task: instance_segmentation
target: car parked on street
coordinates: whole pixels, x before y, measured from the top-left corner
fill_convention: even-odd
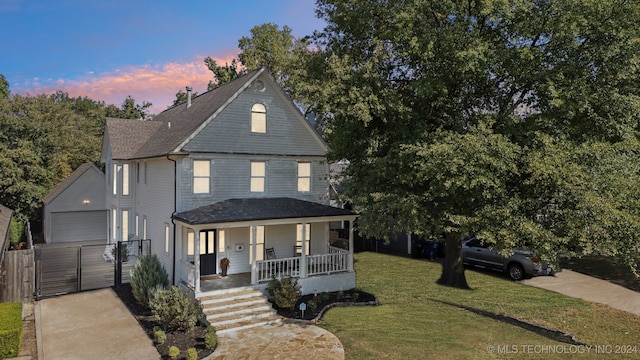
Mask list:
[[[514,253],[509,257],[504,257],[495,250],[489,248],[478,239],[476,237],[462,241],[462,256],[464,265],[486,268],[504,272],[512,279],[516,281],[522,280],[525,278],[540,275],[551,275],[555,271],[546,263],[541,261],[530,251],[526,250],[514,249]]]

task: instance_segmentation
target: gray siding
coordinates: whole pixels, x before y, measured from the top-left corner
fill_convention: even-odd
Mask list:
[[[279,91],[271,87],[270,82],[266,81],[267,87],[263,93],[251,86],[242,93],[230,104],[204,129],[185,146],[185,150],[196,152],[210,152],[257,154],[299,155],[307,155],[324,156],[326,151],[325,145],[307,122],[293,106],[290,101],[282,96]],[[265,104],[267,111],[267,134],[250,133],[251,108],[256,103]]]
[[[328,180],[327,167],[323,157],[316,157],[312,158],[287,156],[283,157],[248,155],[216,155],[209,157],[199,154],[198,159],[207,159],[211,160],[210,194],[193,194],[193,158],[187,158],[182,160],[179,165],[180,173],[180,190],[178,211],[184,211],[203,206],[216,202],[234,198],[263,197],[289,197],[319,203],[328,204]],[[266,161],[266,185],[264,193],[250,193],[250,165],[251,161]],[[312,161],[311,192],[297,192],[297,165],[299,161]]]
[[[169,274],[170,279],[172,275],[173,241],[173,225],[171,221],[171,216],[174,210],[173,202],[174,200],[174,163],[166,159],[154,159],[147,161],[147,179],[146,183],[136,184],[137,207],[129,211],[139,214],[139,227],[143,226],[143,217],[146,216],[147,220],[147,237],[151,239],[151,246],[152,252],[156,254]],[[165,237],[164,228],[165,224],[169,224],[169,230],[170,240],[169,253],[165,253]],[[139,231],[141,238],[143,233],[142,227]],[[135,223],[131,222],[130,228],[133,229]]]

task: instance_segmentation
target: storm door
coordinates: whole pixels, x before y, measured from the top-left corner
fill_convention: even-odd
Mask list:
[[[216,255],[215,251],[216,247],[216,230],[206,230],[200,232],[200,275],[203,276],[209,275],[216,274],[217,269],[216,262]]]

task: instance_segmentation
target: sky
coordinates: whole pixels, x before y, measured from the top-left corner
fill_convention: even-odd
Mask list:
[[[0,72],[9,81],[11,93],[32,96],[61,90],[73,97],[82,96],[120,106],[129,94],[140,105],[143,101],[152,102],[151,113],[157,114],[172,104],[177,92],[190,85],[198,93],[205,92],[212,75],[203,62],[208,55],[220,65],[228,63],[239,54],[238,41],[243,36],[250,37],[251,27],[267,23],[290,27],[295,38],[311,34],[315,30],[321,30],[325,23],[316,17],[314,0],[244,0],[240,1],[216,0],[175,1],[159,0],[0,0],[0,32],[4,34],[0,46]]]

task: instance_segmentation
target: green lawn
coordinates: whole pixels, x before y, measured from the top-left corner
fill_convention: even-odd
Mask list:
[[[640,318],[627,313],[516,283],[491,274],[466,271],[467,281],[474,290],[463,290],[444,287],[434,284],[441,272],[440,264],[426,261],[373,253],[355,254],[358,288],[375,295],[380,302],[380,306],[334,308],[326,313],[319,325],[338,335],[345,348],[347,359],[450,359],[535,358],[541,359],[598,358],[593,347],[590,354],[550,354],[549,351],[577,351],[568,344],[557,342],[522,328],[475,313],[461,307],[472,308],[525,320],[574,334],[578,340],[591,345],[611,345],[614,352],[616,345],[638,345],[637,352],[630,356],[616,355],[617,359],[640,358]],[[610,358],[612,354],[601,354],[601,358]],[[500,346],[503,354],[496,354]]]

